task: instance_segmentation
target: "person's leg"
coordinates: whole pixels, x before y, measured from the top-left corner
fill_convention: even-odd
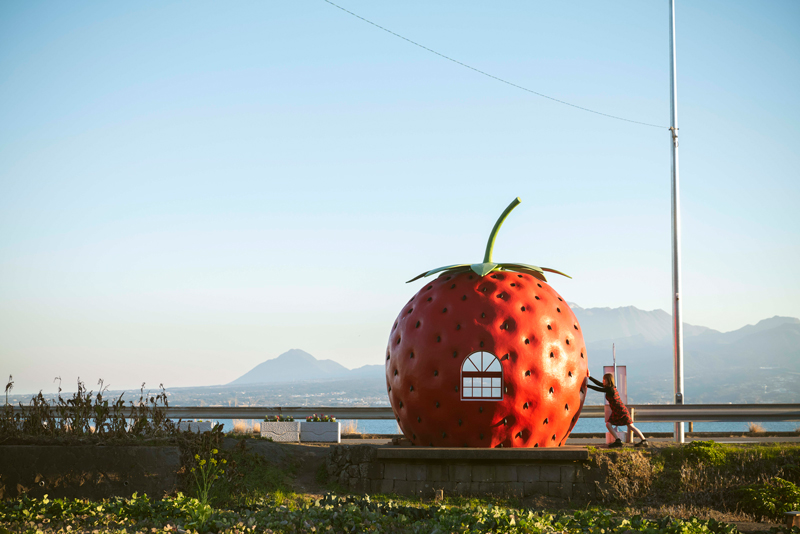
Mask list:
[[[606,425],[608,430],[616,440],[620,440],[620,438],[616,431],[614,429],[612,425],[608,422],[606,422]]]
[[[632,431],[643,441],[647,440],[646,439],[641,431],[632,424],[628,424],[628,429]]]

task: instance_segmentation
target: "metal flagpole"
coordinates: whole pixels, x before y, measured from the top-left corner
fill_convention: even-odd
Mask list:
[[[677,102],[676,61],[675,30],[675,15],[674,0],[669,0],[670,14],[670,69],[671,119],[672,185],[672,267],[673,311],[672,315],[673,323],[674,384],[675,394],[675,404],[684,404],[683,336],[681,296],[680,261],[680,219],[678,137]],[[676,443],[684,443],[684,422],[676,422],[674,429],[674,438]]]

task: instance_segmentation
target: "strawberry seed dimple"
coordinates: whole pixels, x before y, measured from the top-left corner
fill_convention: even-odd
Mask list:
[[[437,336],[437,342],[441,342],[441,336]]]
[[[545,425],[546,425],[550,422],[549,421],[546,417],[543,423]]]
[[[455,386],[455,391],[457,392],[459,391],[459,387],[457,386]]]
[[[429,297],[427,300],[427,302],[431,302],[432,301],[432,297]]]
[[[401,400],[399,403],[399,407],[402,408],[403,408],[403,403]]]
[[[576,325],[574,325],[574,329],[577,330],[578,330],[578,326]]]
[[[568,374],[569,377],[572,377],[573,375],[572,371],[569,371]]]
[[[457,358],[458,354],[457,350],[456,352],[455,350],[453,353],[453,358]]]
[[[467,299],[466,295],[463,295],[462,297],[462,301],[465,301]]]
[[[547,326],[548,330],[552,330],[552,329],[551,325],[548,324]]]
[[[526,311],[526,307],[524,306],[522,306],[521,309],[521,311],[525,312]]]
[[[481,405],[479,408],[479,413],[482,413],[483,412],[483,408]]]
[[[541,284],[539,283],[537,283],[537,286],[541,288],[542,288]]]
[[[397,376],[398,374],[398,372],[396,368],[394,371],[394,376]]]
[[[554,394],[554,388],[552,387],[550,387],[549,392],[549,394],[552,394],[550,395]]]
[[[526,370],[525,372],[525,376],[530,376],[531,372],[530,370]]]
[[[483,312],[481,315],[481,318],[485,318],[486,316],[485,312],[484,314]]]
[[[421,417],[418,416],[417,420],[419,424],[420,422],[421,424]]]
[[[451,289],[454,289],[456,286],[456,284],[453,284],[451,287]]]
[[[528,402],[525,402],[523,406],[523,409],[528,409],[529,405]]]
[[[438,408],[440,407],[440,403],[437,401],[435,405],[437,409]]]
[[[410,358],[413,359],[414,357],[414,352],[411,352],[410,354]]]
[[[484,343],[482,340],[479,345],[481,346],[479,347],[484,347]]]
[[[530,340],[526,338],[524,341],[524,343],[527,344],[525,345],[530,344]]]
[[[511,283],[510,286],[514,287],[517,285],[515,283]]]
[[[420,320],[419,322],[418,320],[415,326],[415,328],[419,328],[421,324]]]
[[[438,374],[438,370],[435,370],[433,374],[435,375],[433,376],[438,376],[439,372]]]
[[[581,359],[582,358],[584,358],[584,355],[582,351],[580,354]]]
[[[410,308],[407,312],[408,314],[412,313],[413,309],[414,308]]]
[[[479,434],[479,439],[483,440],[484,438],[484,434],[482,433]]]
[[[566,339],[566,344],[569,345],[570,345],[570,340],[568,339]]]
[[[557,312],[560,313],[561,312],[560,308],[557,307]]]
[[[560,297],[558,297],[558,300],[563,302],[562,298]]]
[[[456,329],[456,330],[460,330],[461,328],[460,324],[457,324]]]
[[[568,404],[565,404],[565,411],[569,411],[569,407]]]
[[[445,307],[442,312],[442,313],[446,313],[447,312],[447,308]]]
[[[414,390],[413,384],[411,387],[410,385],[410,392],[413,392]]]
[[[540,299],[538,296],[535,296],[536,301],[537,300],[541,300]]]
[[[460,418],[458,421],[458,425],[461,426],[462,426],[463,422]]]
[[[554,358],[554,352],[551,352],[550,354],[550,358]]]
[[[399,345],[401,341],[401,337],[398,337],[396,343],[397,344]]]

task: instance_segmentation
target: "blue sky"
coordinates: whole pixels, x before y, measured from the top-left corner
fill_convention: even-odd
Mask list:
[[[604,118],[549,101],[481,76],[379,30],[321,1],[291,2],[2,3],[0,13],[0,371],[16,376],[16,391],[53,390],[52,377],[60,375],[68,386],[79,376],[91,384],[102,377],[115,388],[163,382],[167,387],[227,383],[266,359],[295,347],[351,367],[379,363],[394,316],[422,283],[404,284],[419,272],[445,264],[481,261],[486,238],[498,214],[517,195],[524,201],[503,225],[494,258],[558,268],[574,278],[550,280],[563,297],[584,307],[621,306],[671,310],[669,131]],[[800,134],[800,5],[796,2],[677,1],[677,32],[685,321],[726,331],[776,315],[800,316],[798,181]],[[437,51],[536,91],[602,112],[666,126],[669,121],[668,2],[590,2],[374,2],[342,0],[340,5]]]

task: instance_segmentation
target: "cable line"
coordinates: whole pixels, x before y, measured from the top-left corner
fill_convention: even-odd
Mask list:
[[[505,84],[549,100],[581,110],[609,118],[636,124],[646,126],[658,128],[668,128],[664,126],[633,120],[597,111],[555,98],[532,90],[481,70],[436,51],[375,23],[329,0],[322,0],[325,2],[369,24],[375,27],[445,59],[466,68],[485,76]]]

